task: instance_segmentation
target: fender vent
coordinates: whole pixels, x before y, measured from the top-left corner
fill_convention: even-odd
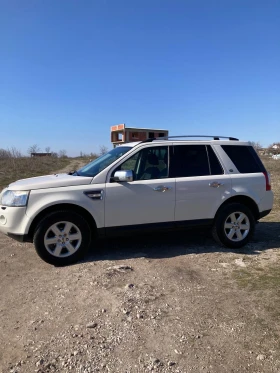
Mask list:
[[[102,190],[93,190],[91,191],[85,191],[84,194],[88,197],[93,200],[102,200],[103,198],[104,191]]]

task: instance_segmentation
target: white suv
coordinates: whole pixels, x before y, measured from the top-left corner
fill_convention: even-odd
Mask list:
[[[213,236],[221,244],[230,248],[238,248],[246,244],[253,235],[256,221],[270,213],[273,205],[273,194],[271,190],[269,175],[258,156],[250,144],[234,138],[196,136],[190,140],[194,136],[182,136],[174,138],[149,139],[143,142],[125,144],[117,147],[77,171],[66,174],[57,174],[21,180],[11,184],[0,194],[0,231],[13,238],[21,241],[34,242],[37,253],[46,262],[58,265],[70,264],[82,258],[96,235],[115,235],[125,231],[130,232],[175,228],[179,229],[196,226],[212,226]]]

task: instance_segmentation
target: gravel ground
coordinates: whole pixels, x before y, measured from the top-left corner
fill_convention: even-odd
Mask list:
[[[83,262],[63,268],[52,267],[40,260],[31,244],[20,244],[0,234],[0,280],[1,286],[0,309],[0,371],[4,373],[11,372],[75,372],[79,373],[102,372],[122,373],[135,372],[280,372],[279,317],[280,296],[279,292],[280,278],[279,264],[280,228],[278,221],[264,221],[258,224],[254,241],[243,250],[235,252],[218,247],[207,232],[190,232],[108,240],[97,242]]]

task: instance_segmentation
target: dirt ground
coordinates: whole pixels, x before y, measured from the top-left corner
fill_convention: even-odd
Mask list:
[[[0,234],[0,371],[4,373],[13,372],[75,372],[79,373],[102,372],[120,373],[161,372],[280,372],[280,250],[280,214],[278,208],[267,219],[263,219],[257,226],[254,239],[246,248],[236,251],[225,250],[216,245],[207,231],[162,234],[98,241],[84,260],[75,265],[62,268],[53,267],[40,260],[31,244],[20,244]]]

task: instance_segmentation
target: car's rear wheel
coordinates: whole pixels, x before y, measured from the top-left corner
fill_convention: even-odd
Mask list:
[[[217,214],[213,227],[212,232],[214,239],[220,244],[227,247],[232,248],[238,248],[242,247],[247,244],[250,239],[251,239],[255,229],[255,219],[252,213],[248,207],[240,203],[233,203],[224,206]]]
[[[69,211],[57,211],[51,213],[43,218],[36,228],[34,236],[34,243],[36,251],[41,258],[48,263],[56,265],[67,265],[76,262],[84,256],[89,246],[91,239],[91,233],[90,228],[83,216],[75,212]]]

